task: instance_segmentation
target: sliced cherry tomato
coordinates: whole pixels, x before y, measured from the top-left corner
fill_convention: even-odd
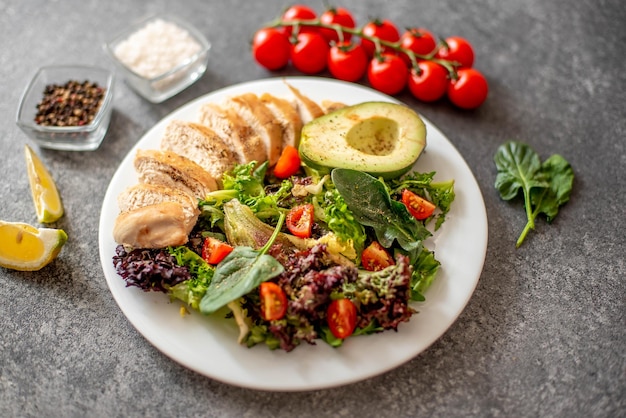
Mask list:
[[[409,190],[405,189],[402,193],[402,202],[407,208],[410,214],[419,220],[424,220],[432,215],[436,207],[434,204]]]
[[[357,26],[355,20],[351,12],[344,8],[338,7],[332,7],[323,12],[320,17],[320,22],[324,24],[331,25],[333,24],[342,26],[348,28],[353,29]],[[328,42],[339,42],[339,37],[337,31],[333,29],[325,28],[319,28],[319,31]],[[343,40],[347,42],[351,40],[352,34],[343,32]]]
[[[331,74],[337,79],[352,82],[360,80],[365,73],[368,63],[368,59],[365,52],[360,44],[355,44],[348,42],[341,42],[332,46],[329,51],[328,62],[328,68]]]
[[[286,217],[286,225],[289,231],[294,235],[301,238],[307,238],[311,236],[314,217],[314,207],[311,203],[293,207],[288,213]]]
[[[465,38],[455,36],[453,37],[449,37],[445,39],[445,45],[440,48],[436,55],[439,58],[451,61],[455,61],[459,63],[461,68],[468,68],[472,67],[474,60],[474,51],[472,46]]]
[[[424,28],[411,28],[402,34],[400,41],[402,48],[409,50],[419,55],[427,55],[434,51],[436,47],[436,41],[434,35]],[[401,55],[409,67],[411,64],[408,55],[403,53]]]
[[[297,42],[291,47],[291,59],[295,68],[305,74],[315,74],[321,72],[326,68],[329,48],[329,46],[323,36],[318,33],[300,33],[297,37]]]
[[[371,271],[378,271],[395,264],[393,257],[389,253],[381,244],[375,241],[363,250],[361,257],[361,263],[364,269]]]
[[[362,29],[362,33],[372,37],[376,37],[381,40],[391,42],[396,42],[400,40],[400,34],[395,24],[388,20],[383,20],[375,19],[365,24]],[[375,50],[375,43],[367,39],[362,39],[361,43],[369,57],[373,57]],[[389,48],[383,47],[383,52],[388,52]]]
[[[270,321],[271,320],[277,320],[283,318],[286,313],[287,307],[287,298],[285,292],[280,286],[273,282],[264,282],[259,286],[261,309],[261,314],[264,320]]]
[[[297,173],[301,165],[301,161],[298,150],[292,146],[288,145],[284,147],[280,157],[274,167],[274,174],[277,178],[282,179],[288,178]]]
[[[408,87],[414,97],[423,102],[432,102],[440,99],[445,95],[449,84],[448,75],[448,71],[441,65],[431,61],[419,61],[418,64],[419,73],[413,68],[408,79]]]
[[[368,67],[368,81],[373,88],[387,94],[392,95],[396,94],[403,90],[406,85],[408,77],[408,68],[403,60],[399,56],[388,53],[383,53],[380,57],[376,57],[371,60]]]
[[[252,50],[255,60],[264,67],[272,71],[280,69],[287,65],[290,57],[291,45],[287,37],[283,33],[276,29],[272,28],[263,28],[256,32],[252,44]]]
[[[202,252],[202,257],[207,263],[212,264],[218,264],[234,249],[229,244],[212,237],[207,237],[203,243]]]
[[[333,335],[337,338],[343,339],[352,335],[355,329],[357,320],[357,310],[355,304],[349,299],[344,298],[333,300],[330,304],[327,310],[327,323]]]
[[[484,76],[478,71],[472,68],[467,68],[457,70],[458,78],[451,80],[448,86],[447,93],[449,99],[457,107],[465,109],[474,109],[480,106],[486,100],[488,93],[488,84]]]
[[[283,21],[289,21],[300,20],[304,21],[309,20],[313,20],[317,18],[316,12],[311,8],[305,5],[296,4],[290,7],[283,13],[282,18]],[[306,26],[299,26],[298,33],[318,33],[318,27]],[[284,26],[283,29],[285,34],[290,35],[293,33],[293,26]]]

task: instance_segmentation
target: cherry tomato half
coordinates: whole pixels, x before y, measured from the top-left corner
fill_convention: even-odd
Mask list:
[[[488,84],[484,76],[478,71],[472,68],[467,68],[457,70],[458,79],[452,79],[448,86],[447,93],[449,99],[457,107],[465,109],[474,109],[480,106],[486,100],[488,93]]]
[[[296,4],[290,7],[283,13],[282,18],[283,21],[306,20],[314,20],[317,16],[315,11],[311,8],[305,5]],[[318,27],[306,26],[299,26],[298,33],[318,33]],[[284,26],[283,29],[285,34],[290,35],[293,33],[293,26]]]
[[[323,36],[318,33],[300,33],[297,37],[297,42],[291,47],[291,59],[295,68],[305,74],[315,74],[321,72],[326,68],[329,48],[329,46]]]
[[[264,282],[259,286],[261,314],[264,320],[270,321],[271,320],[277,320],[283,318],[286,313],[287,307],[287,298],[283,289],[274,282]]]
[[[253,58],[262,66],[272,71],[280,69],[287,65],[290,57],[291,45],[287,37],[283,33],[276,29],[272,28],[264,28],[257,31],[253,39],[252,46]]]
[[[411,28],[402,34],[400,41],[402,48],[409,50],[418,55],[427,55],[434,51],[436,47],[436,41],[434,35],[426,29],[420,28]],[[411,65],[409,57],[405,53],[401,54],[407,65]]]
[[[364,269],[371,271],[378,271],[395,264],[393,257],[389,253],[380,243],[375,241],[363,250],[361,257],[361,263]]]
[[[387,94],[392,95],[396,94],[403,90],[406,85],[408,76],[408,68],[403,60],[397,55],[388,53],[384,53],[379,57],[374,57],[370,62],[368,68],[368,81],[373,88]]]
[[[397,42],[400,38],[399,32],[395,24],[388,20],[382,20],[376,19],[365,24],[362,29],[362,34],[372,37],[376,37],[381,40],[391,42]],[[373,57],[375,50],[375,43],[367,39],[362,39],[361,43],[369,57]],[[390,49],[383,47],[383,52],[388,51]]]
[[[301,161],[298,150],[292,146],[288,145],[284,147],[280,157],[274,167],[274,174],[277,178],[281,179],[285,179],[290,177],[295,174],[299,171],[301,165]]]
[[[472,46],[466,39],[456,36],[445,38],[445,45],[440,48],[436,55],[439,58],[451,61],[455,61],[459,63],[461,68],[471,68],[474,61],[474,51]]]
[[[356,23],[351,13],[347,9],[339,7],[334,8],[330,8],[322,13],[320,17],[320,22],[329,25],[336,24],[348,28],[353,29],[356,27]],[[336,30],[325,28],[319,28],[318,30],[328,42],[339,42],[339,37]],[[352,34],[343,32],[343,40],[347,42],[351,40]]]
[[[441,65],[431,61],[419,61],[418,64],[419,73],[413,68],[408,79],[408,87],[414,97],[423,102],[432,102],[440,99],[445,95],[449,84],[448,75],[448,71]]]
[[[291,234],[301,238],[308,238],[311,236],[314,219],[314,207],[311,203],[297,206],[291,209],[286,216],[286,225]]]
[[[207,237],[204,242],[202,247],[201,256],[207,263],[212,264],[219,264],[232,250],[233,252],[233,247],[226,243],[215,238],[211,237]]]
[[[357,311],[355,304],[349,299],[344,298],[333,300],[330,304],[327,310],[327,322],[331,331],[336,338],[344,339],[352,335],[356,327]]]
[[[432,215],[436,207],[434,204],[409,190],[405,189],[402,193],[402,202],[407,208],[410,214],[418,220],[422,220],[426,219]]]
[[[353,44],[349,42],[341,42],[332,46],[329,51],[328,62],[328,68],[331,74],[337,79],[352,82],[360,80],[365,73],[368,63],[368,59],[365,52],[360,44]]]

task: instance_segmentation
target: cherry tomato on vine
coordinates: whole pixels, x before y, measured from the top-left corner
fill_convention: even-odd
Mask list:
[[[418,61],[418,68],[419,72],[415,69],[411,70],[408,80],[408,87],[413,96],[417,99],[424,102],[432,102],[440,99],[445,95],[449,84],[448,71],[442,66],[432,61]]]
[[[330,304],[327,310],[327,321],[329,328],[334,336],[337,338],[343,339],[352,335],[356,327],[357,317],[357,310],[355,304],[349,299],[344,298],[333,300]]]
[[[291,61],[295,68],[305,74],[315,74],[321,72],[326,68],[329,48],[329,46],[323,36],[318,33],[300,33],[297,37],[297,42],[291,46]]]
[[[288,213],[286,217],[286,225],[291,234],[301,238],[308,238],[311,236],[314,219],[314,205],[309,203],[294,207]]]
[[[320,22],[328,25],[333,24],[337,24],[352,29],[356,28],[356,23],[350,11],[344,8],[337,7],[335,8],[330,8],[322,13],[320,16]],[[327,28],[319,28],[318,30],[328,42],[339,42],[339,37],[336,30]],[[343,32],[343,41],[350,41],[352,37],[352,34]]]
[[[369,246],[364,249],[361,255],[361,263],[364,269],[371,271],[378,271],[395,264],[394,260],[387,250],[382,245],[376,241],[373,241]]]
[[[464,68],[457,71],[458,77],[450,81],[447,91],[448,97],[452,103],[458,107],[465,109],[473,109],[478,107],[485,101],[488,94],[488,84],[484,76],[478,70],[471,68]]]
[[[313,20],[317,18],[316,12],[311,8],[305,5],[296,4],[290,7],[283,13],[282,18],[283,21],[306,20]],[[318,27],[304,26],[299,26],[298,33],[318,33]],[[284,26],[283,29],[287,35],[291,35],[293,32],[293,26]]]
[[[234,248],[227,243],[212,237],[206,237],[202,247],[201,255],[204,260],[209,264],[219,264]]]
[[[348,42],[342,42],[334,45],[330,48],[328,58],[328,68],[331,74],[337,79],[352,82],[360,80],[365,73],[368,63],[368,59],[365,52],[360,44],[355,44]]]
[[[283,68],[288,64],[290,56],[291,45],[287,37],[279,30],[272,28],[263,28],[256,32],[252,44],[252,49],[253,55],[257,63],[270,70],[277,70]]]
[[[394,23],[388,20],[383,20],[375,19],[365,24],[362,29],[362,33],[372,37],[376,37],[381,40],[391,42],[396,42],[400,40],[400,35],[398,30]],[[367,39],[362,39],[361,43],[369,57],[373,57],[375,50],[375,43]],[[383,52],[388,52],[390,48],[383,47]]]
[[[405,188],[402,193],[402,202],[406,207],[410,214],[418,220],[422,220],[426,219],[432,215],[436,207],[433,203],[425,199],[413,192]]]
[[[411,28],[402,34],[400,41],[401,46],[403,49],[410,50],[414,53],[420,55],[427,55],[434,51],[436,47],[436,40],[432,33],[423,28]],[[408,65],[411,64],[408,55],[402,53],[401,55]]]
[[[459,63],[461,68],[471,68],[474,62],[474,51],[472,46],[466,39],[456,36],[445,38],[445,45],[440,48],[436,55],[439,58],[451,61],[455,61]]]
[[[287,298],[283,289],[274,282],[262,282],[259,288],[261,307],[261,314],[264,320],[270,321],[271,320],[277,320],[283,318],[286,313],[287,307]]]
[[[379,57],[374,57],[370,62],[368,68],[368,81],[373,88],[386,94],[393,95],[398,93],[403,90],[406,85],[408,76],[408,68],[404,61],[397,55],[389,53],[384,53]]]

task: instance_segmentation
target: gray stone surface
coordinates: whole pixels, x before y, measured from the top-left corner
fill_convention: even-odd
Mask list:
[[[254,64],[248,49],[253,30],[279,13],[286,2],[202,1],[0,1],[0,73],[0,219],[35,223],[23,158],[23,145],[30,142],[14,123],[18,101],[25,85],[39,66],[58,63],[96,64],[112,68],[100,45],[134,19],[155,12],[174,12],[199,27],[213,42],[212,58],[207,73],[196,85],[158,106],[142,100],[119,80],[116,86],[113,118],[105,142],[97,152],[79,153],[37,150],[58,181],[67,213],[56,225],[65,229],[71,237],[60,258],[38,274],[0,270],[0,417],[166,416],[275,417],[361,416],[366,417],[457,416],[530,417],[614,417],[626,415],[625,193],[626,75],[624,68],[626,7],[621,0],[594,1],[482,0],[467,3],[448,0],[343,1],[363,24],[371,15],[389,18],[401,27],[425,26],[441,36],[463,35],[476,46],[476,66],[490,79],[490,98],[480,109],[470,112],[457,111],[447,103],[421,104],[406,94],[398,96],[440,128],[465,157],[481,187],[489,218],[489,243],[485,265],[477,289],[462,315],[440,340],[411,361],[384,375],[337,389],[300,393],[270,393],[231,387],[189,371],[158,352],[131,326],[112,298],[104,280],[97,247],[100,209],[107,185],[119,163],[140,136],[165,115],[194,98],[223,86],[273,76]],[[514,242],[525,221],[521,203],[502,202],[494,189],[495,169],[492,158],[497,146],[509,138],[530,143],[543,158],[559,152],[569,160],[577,173],[572,197],[551,226],[541,220],[524,245],[516,251]],[[323,2],[308,1],[319,11]]]

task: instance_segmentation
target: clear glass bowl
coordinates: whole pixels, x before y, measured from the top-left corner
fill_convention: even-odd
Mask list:
[[[175,16],[160,16],[156,15],[141,21],[133,25],[103,46],[106,51],[127,83],[137,92],[151,102],[156,103],[163,102],[188,87],[200,78],[206,70],[208,64],[209,52],[211,45],[207,39],[195,28],[187,22]],[[157,19],[175,25],[179,28],[185,30],[200,46],[199,51],[190,56],[181,58],[179,62],[172,62],[169,70],[156,76],[148,77],[140,74],[121,61],[116,54],[116,50],[120,44],[147,27],[149,23],[154,23]],[[141,44],[136,47],[141,49]]]
[[[16,121],[17,125],[40,147],[60,150],[83,151],[91,151],[97,149],[101,144],[108,129],[112,111],[114,75],[110,71],[92,66],[65,65],[47,66],[39,69],[24,91],[18,109]],[[47,126],[36,123],[35,118],[38,112],[38,104],[43,100],[45,87],[51,84],[63,85],[72,80],[80,82],[88,81],[97,84],[101,87],[106,89],[103,100],[94,118],[90,123],[80,126]]]

